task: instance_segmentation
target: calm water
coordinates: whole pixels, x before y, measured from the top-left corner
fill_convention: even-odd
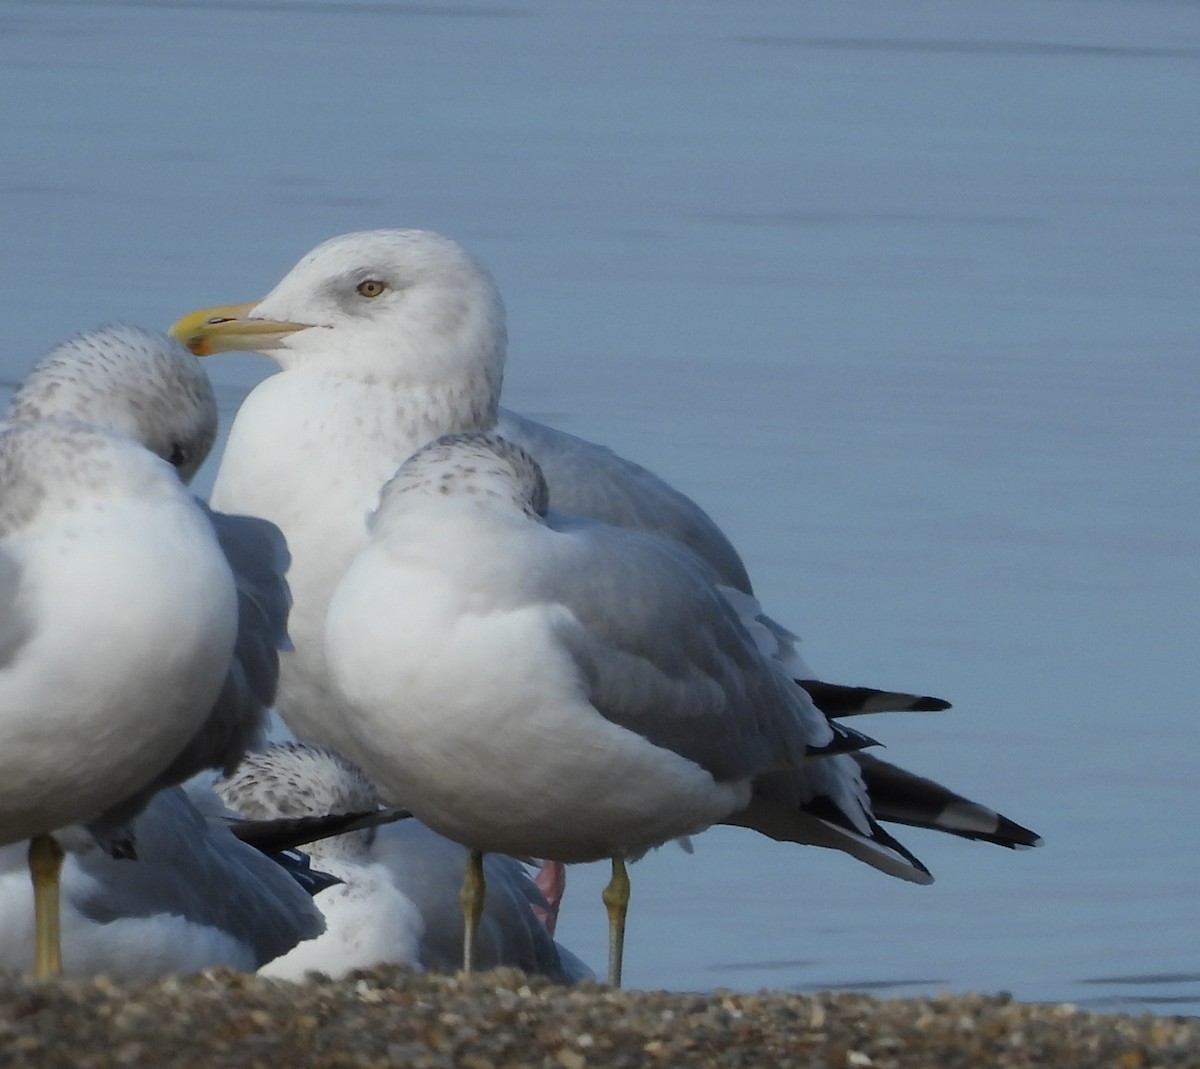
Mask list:
[[[511,313],[510,405],[612,445],[658,470],[705,503],[740,545],[767,607],[805,635],[810,659],[827,677],[930,691],[954,700],[952,713],[871,721],[892,758],[993,804],[1045,834],[1046,847],[1019,855],[914,831],[903,836],[939,876],[929,889],[893,882],[842,856],[784,847],[729,829],[699,837],[693,857],[668,846],[635,867],[628,982],[681,989],[844,986],[888,993],[977,989],[1105,1007],[1200,1011],[1200,855],[1195,810],[1200,364],[1197,360],[1200,8],[1188,2],[862,2],[818,11],[790,3],[228,3],[88,3],[0,2],[0,301],[5,327],[0,378],[17,378],[33,356],[74,331],[115,319],[162,327],[195,305],[256,297],[317,240],[371,226],[429,226],[461,239],[496,272]],[[561,937],[592,964],[603,966],[602,866],[575,869]],[[268,364],[232,355],[211,363],[228,412]]]

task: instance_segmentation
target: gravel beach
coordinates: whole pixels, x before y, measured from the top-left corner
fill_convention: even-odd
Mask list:
[[[704,995],[612,990],[595,984],[566,989],[506,969],[467,977],[420,975],[397,969],[377,969],[338,983],[315,977],[300,985],[229,973],[211,973],[132,986],[108,981],[0,981],[0,1066],[90,1069],[105,1067],[280,1069],[412,1066],[475,1068],[525,1066],[566,1068],[650,1066],[961,1067],[1037,1067],[1141,1069],[1200,1065],[1200,1019],[1090,1014],[1068,1005],[1022,1004],[1002,996],[964,996],[885,1000],[855,994],[717,993]]]

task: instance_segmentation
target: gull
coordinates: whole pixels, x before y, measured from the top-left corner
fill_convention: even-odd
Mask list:
[[[710,566],[762,650],[777,659],[827,715],[948,708],[941,698],[825,683],[803,662],[794,634],[763,612],[737,550],[702,508],[649,471],[601,446],[525,418],[499,406],[506,350],[503,302],[490,275],[455,241],[425,230],[376,230],[336,236],[305,255],[263,300],[198,310],[181,318],[170,331],[199,356],[232,350],[260,351],[281,369],[251,390],[234,420],[211,498],[216,507],[263,517],[284,531],[293,558],[289,578],[295,600],[289,628],[295,651],[284,654],[277,707],[297,737],[347,750],[325,664],[322,640],[327,604],[340,577],[367,540],[364,518],[377,505],[380,488],[415,449],[444,433],[492,430],[536,456],[558,510],[664,536],[689,548]],[[1013,846],[1035,845],[1038,836],[990,809],[929,781],[863,756],[861,765],[877,818]]]
[[[147,792],[203,728],[226,680],[237,634],[237,596],[233,576],[207,516],[192,500],[170,465],[129,439],[71,419],[47,418],[0,424],[0,846],[27,839],[36,900],[36,975],[44,977],[61,973],[58,924],[58,881],[63,853],[51,833],[78,822],[117,823],[131,819],[130,798],[144,806]]]
[[[837,848],[889,874],[918,883],[930,882],[929,870],[876,823],[857,766],[848,756],[829,754],[836,733],[777,660],[761,652],[710,568],[690,550],[658,536],[549,511],[547,484],[531,455],[496,435],[447,435],[418,450],[386,485],[370,522],[370,543],[353,561],[331,600],[326,627],[326,655],[355,757],[389,797],[399,796],[420,820],[472,851],[462,891],[468,965],[483,898],[482,853],[544,856],[563,863],[611,859],[614,875],[603,896],[610,915],[609,980],[619,985],[629,884],[624,862],[662,843],[723,823],[745,826],[775,839]]]
[[[175,787],[159,791],[131,824],[137,843],[137,861],[113,858],[87,835],[63,834],[68,847],[62,870],[62,911],[64,973],[78,978],[104,974],[120,980],[150,979],[169,973],[187,973],[215,967],[252,971],[321,933],[324,920],[311,895],[279,864],[232,834],[228,813],[207,787],[193,781],[186,789]],[[33,896],[24,859],[25,847],[20,843],[0,847],[0,972],[22,974],[31,960]]]
[[[341,881],[321,894],[317,902],[325,920],[325,932],[296,946],[258,970],[265,975],[296,981],[315,970],[335,978],[382,963],[396,963],[422,969],[453,970],[462,963],[463,922],[456,898],[465,867],[466,849],[413,820],[322,839],[305,846],[313,865]],[[223,802],[244,817],[258,820],[374,810],[380,802],[374,785],[359,766],[330,748],[288,741],[247,756],[235,772],[214,785]],[[520,863],[501,854],[486,857],[486,873],[490,891],[480,925],[477,962],[480,967],[512,966],[566,983],[592,977],[591,971],[565,948],[556,943],[534,911],[547,905]]]
[[[283,370],[254,387],[235,417],[211,498],[214,507],[266,517],[285,533],[292,556],[290,581],[295,601],[289,625],[295,652],[284,657],[277,707],[296,735],[338,747],[336,727],[323,713],[331,697],[320,641],[325,609],[337,580],[366,539],[363,519],[377,502],[380,487],[415,449],[443,433],[493,430],[533,452],[546,473],[558,508],[608,522],[653,531],[685,544],[710,564],[756,623],[759,641],[770,646],[840,714],[891,709],[945,709],[941,699],[818,683],[795,648],[795,636],[761,612],[740,556],[702,508],[645,469],[602,447],[498,408],[507,345],[503,305],[492,278],[456,242],[430,231],[378,230],[334,237],[307,254],[262,301],[202,309],[182,317],[170,331],[198,356],[231,350],[261,350]]]
[[[60,702],[58,727],[37,726],[31,705],[20,744],[31,747],[43,736],[44,762],[59,765],[62,773],[87,750],[85,723],[92,723],[101,744],[110,743],[114,765],[132,748],[137,716],[149,716],[157,682],[168,689],[173,665],[185,682],[192,625],[215,615],[227,583],[234,613],[232,648],[222,655],[216,694],[198,685],[189,696],[171,693],[162,710],[160,727],[179,721],[172,755],[157,767],[129,762],[106,791],[74,792],[78,805],[46,808],[35,825],[14,820],[3,842],[30,838],[35,880],[51,903],[62,853],[50,831],[82,819],[112,853],[130,855],[136,850],[127,825],[157,791],[209,767],[232,768],[260,733],[265,710],[273,698],[289,598],[283,575],[288,557],[279,531],[262,519],[218,514],[189,496],[184,487],[206,456],[216,434],[216,408],[211,386],[195,358],[166,335],[134,327],[112,326],[86,332],[59,345],[33,366],[11,399],[7,415],[14,445],[45,441],[26,469],[9,466],[5,491],[13,517],[5,536],[16,556],[0,570],[6,640],[14,655],[3,676],[26,684],[21,700],[39,700],[27,677],[61,661],[60,680],[47,680],[47,702]],[[104,674],[99,652],[118,640],[119,626],[101,643],[86,642],[87,628],[103,629],[108,613],[146,650],[120,649],[110,662],[109,695],[98,693],[92,707],[79,709],[78,739],[65,741],[57,759],[49,743],[67,726],[71,688],[90,697],[91,676]],[[95,467],[119,497],[110,506],[103,492],[70,467],[69,458],[95,439],[115,460]],[[44,576],[37,570],[78,539],[87,550],[76,555],[78,600],[72,603],[68,569],[62,577]],[[131,464],[167,479],[170,493],[143,477],[142,495],[111,474]],[[53,919],[40,928],[38,972],[57,970]],[[76,615],[76,657],[63,647],[56,616]],[[167,551],[182,514],[202,526],[180,537],[174,562]],[[130,668],[123,685],[138,700],[112,713],[122,691],[115,674],[123,664]],[[40,541],[20,526],[44,515],[46,529]],[[170,595],[210,582],[212,589],[194,600],[188,597]],[[48,503],[45,509],[21,509],[24,498]],[[149,663],[144,692],[134,666]],[[140,575],[134,552],[147,557]],[[104,575],[109,554],[114,559],[112,576]],[[129,581],[129,599],[121,595],[121,581]],[[138,529],[139,503],[146,523]]]
[[[218,412],[211,384],[198,360],[166,334],[131,325],[111,324],[83,332],[54,347],[30,368],[12,397],[5,417],[12,422],[62,417],[74,418],[129,437],[169,463],[186,486],[210,453],[217,434]],[[278,681],[280,651],[289,647],[287,620],[291,597],[285,576],[290,559],[283,535],[274,525],[258,517],[216,512],[198,499],[194,503],[204,511],[234,577],[237,592],[238,626],[235,647],[222,688],[202,729],[170,768],[129,805],[131,813],[159,787],[181,782],[208,768],[233,769],[249,747],[259,745]]]
[[[123,975],[156,958],[137,949],[146,941],[152,947],[177,936],[168,959],[180,970],[210,952],[223,955],[213,960],[244,967],[248,952],[261,962],[263,941],[245,943],[243,926],[254,922],[264,939],[271,938],[272,921],[253,906],[263,888],[239,885],[232,874],[225,879],[245,901],[244,918],[222,916],[220,894],[190,904],[183,895],[188,877],[215,868],[210,844],[224,846],[230,836],[207,832],[194,843],[180,842],[172,854],[164,846],[171,833],[198,827],[156,792],[207,767],[230,770],[260,735],[263,713],[273,698],[279,647],[287,644],[285,626],[289,597],[283,575],[288,559],[281,535],[272,525],[257,518],[219,514],[196,502],[205,513],[237,584],[238,636],[220,692],[202,727],[166,770],[90,826],[103,841],[121,835],[110,828],[123,823],[151,797],[149,815],[131,821],[130,847],[136,841],[138,865],[116,863],[66,828],[53,837],[76,846],[67,856],[66,879],[82,886],[83,904],[71,899],[72,883],[66,889],[68,938],[83,943],[68,948],[68,966],[112,954],[114,934],[127,928],[132,934]],[[216,433],[217,411],[211,385],[195,357],[166,335],[132,326],[112,325],[85,332],[56,347],[32,367],[11,400],[7,417],[22,422],[74,417],[135,439],[173,466],[181,482],[189,482],[209,452]],[[315,825],[254,830],[299,842],[324,830]],[[122,922],[97,930],[87,919],[95,911]],[[275,927],[295,927],[303,913],[289,920],[281,915]],[[279,865],[261,862],[268,879]],[[217,860],[229,867],[231,861],[225,848]],[[242,949],[231,958],[230,938]],[[235,831],[244,837],[251,831],[243,823]],[[300,908],[313,915],[311,905],[300,899]],[[173,877],[166,873],[172,863],[179,869]],[[161,908],[175,919],[154,913]]]

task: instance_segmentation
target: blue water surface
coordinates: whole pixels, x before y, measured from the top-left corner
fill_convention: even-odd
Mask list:
[[[917,831],[902,836],[939,877],[931,888],[899,884],[841,856],[718,828],[696,839],[694,856],[666,846],[634,867],[627,982],[682,990],[841,987],[889,993],[984,990],[1110,1009],[1200,1010],[1200,853],[1196,823],[1200,463],[1197,283],[1200,279],[1200,6],[1151,0],[874,0],[838,5],[671,0],[611,2],[57,2],[0,1],[0,313],[0,377],[11,384],[37,354],[75,331],[118,319],[163,328],[186,309],[259,296],[309,247],[338,232],[377,226],[431,227],[459,239],[494,271],[510,309],[509,405],[637,458],[701,500],[740,546],[768,610],[805,635],[807,656],[825,677],[935,693],[955,702],[950,713],[883,717],[861,725],[890,745],[885,756],[996,806],[1046,836],[1043,849],[1018,854]],[[599,969],[604,966],[603,865],[573,868],[560,937]],[[228,422],[246,388],[271,369],[262,358],[229,354],[210,363]]]

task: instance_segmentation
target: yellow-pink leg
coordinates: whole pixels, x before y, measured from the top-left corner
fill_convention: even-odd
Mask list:
[[[612,877],[602,896],[608,913],[610,930],[609,943],[609,983],[615,987],[621,987],[626,916],[630,894],[630,883],[623,858],[612,857]]]
[[[565,880],[566,868],[562,863],[548,860],[544,860],[533,881],[546,900],[546,909],[534,905],[533,911],[546,928],[550,935],[554,935],[561,902],[565,891]]]
[[[476,966],[476,950],[478,931],[482,915],[486,890],[481,852],[469,849],[463,882],[460,892],[460,902],[464,917],[463,968],[465,972],[472,972]]]
[[[62,975],[60,920],[60,874],[64,856],[61,847],[51,835],[36,835],[29,841],[28,860],[34,891],[35,937],[35,951],[34,974],[37,979],[46,979]]]

